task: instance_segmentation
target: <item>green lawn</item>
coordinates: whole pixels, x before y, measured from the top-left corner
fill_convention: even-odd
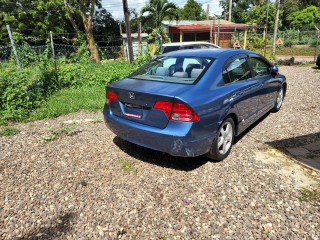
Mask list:
[[[280,55],[297,56],[314,56],[315,52],[315,48],[309,47],[298,48],[294,47],[290,48],[284,48],[286,47],[280,49],[276,49],[276,55]],[[320,49],[319,47],[318,54],[320,54]]]
[[[92,87],[82,87],[71,89],[64,89],[52,95],[47,101],[42,104],[40,108],[34,110],[31,114],[29,119],[30,121],[43,119],[46,118],[52,118],[56,117],[81,110],[90,111],[96,111],[100,110],[102,111],[105,100],[105,86],[94,86]]]

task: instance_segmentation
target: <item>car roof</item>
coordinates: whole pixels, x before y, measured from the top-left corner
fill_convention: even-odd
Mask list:
[[[207,42],[176,42],[172,43],[169,43],[163,44],[163,47],[172,46],[181,46],[194,45],[209,44],[207,45],[217,46],[217,45]]]
[[[257,53],[252,51],[240,49],[222,48],[217,48],[215,49],[193,49],[174,51],[163,54],[161,55],[163,56],[178,57],[176,56],[187,57],[202,57],[213,58],[217,58],[224,55],[228,55],[245,54],[254,54],[261,55]]]

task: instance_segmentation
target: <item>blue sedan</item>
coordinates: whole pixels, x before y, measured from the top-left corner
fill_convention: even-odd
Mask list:
[[[124,140],[152,149],[167,153],[174,156],[192,157],[205,154],[210,158],[217,160],[222,160],[226,158],[231,150],[234,138],[268,112],[276,112],[280,110],[287,89],[286,78],[278,73],[278,69],[262,56],[254,52],[246,50],[222,49],[185,50],[167,53],[151,60],[127,77],[106,87],[106,102],[103,110],[105,123],[111,131]]]

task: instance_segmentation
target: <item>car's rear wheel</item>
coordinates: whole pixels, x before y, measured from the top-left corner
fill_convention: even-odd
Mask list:
[[[208,157],[215,160],[220,161],[221,161],[226,158],[229,154],[231,150],[234,138],[234,129],[235,129],[233,120],[230,118],[225,119],[217,131],[217,135],[212,145],[210,151],[205,155]]]
[[[274,112],[278,112],[280,109],[282,105],[284,97],[284,87],[282,86],[278,93],[276,101],[274,107],[271,111]]]

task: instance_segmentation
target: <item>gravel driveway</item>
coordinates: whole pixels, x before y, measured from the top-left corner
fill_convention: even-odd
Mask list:
[[[189,159],[177,158],[130,144],[118,138],[104,126],[101,113],[77,113],[55,119],[15,125],[22,131],[17,135],[10,137],[0,137],[0,239],[320,239],[320,206],[314,203],[300,200],[301,193],[297,187],[298,171],[293,170],[283,174],[282,168],[287,168],[286,164],[276,164],[275,157],[280,161],[285,158],[281,153],[274,157],[268,150],[281,140],[285,140],[284,147],[291,147],[320,139],[320,73],[309,67],[281,67],[279,71],[287,76],[288,84],[288,91],[283,107],[279,113],[269,115],[260,123],[239,139],[228,158],[221,162],[212,162],[204,157]],[[316,179],[316,173],[311,174]]]

